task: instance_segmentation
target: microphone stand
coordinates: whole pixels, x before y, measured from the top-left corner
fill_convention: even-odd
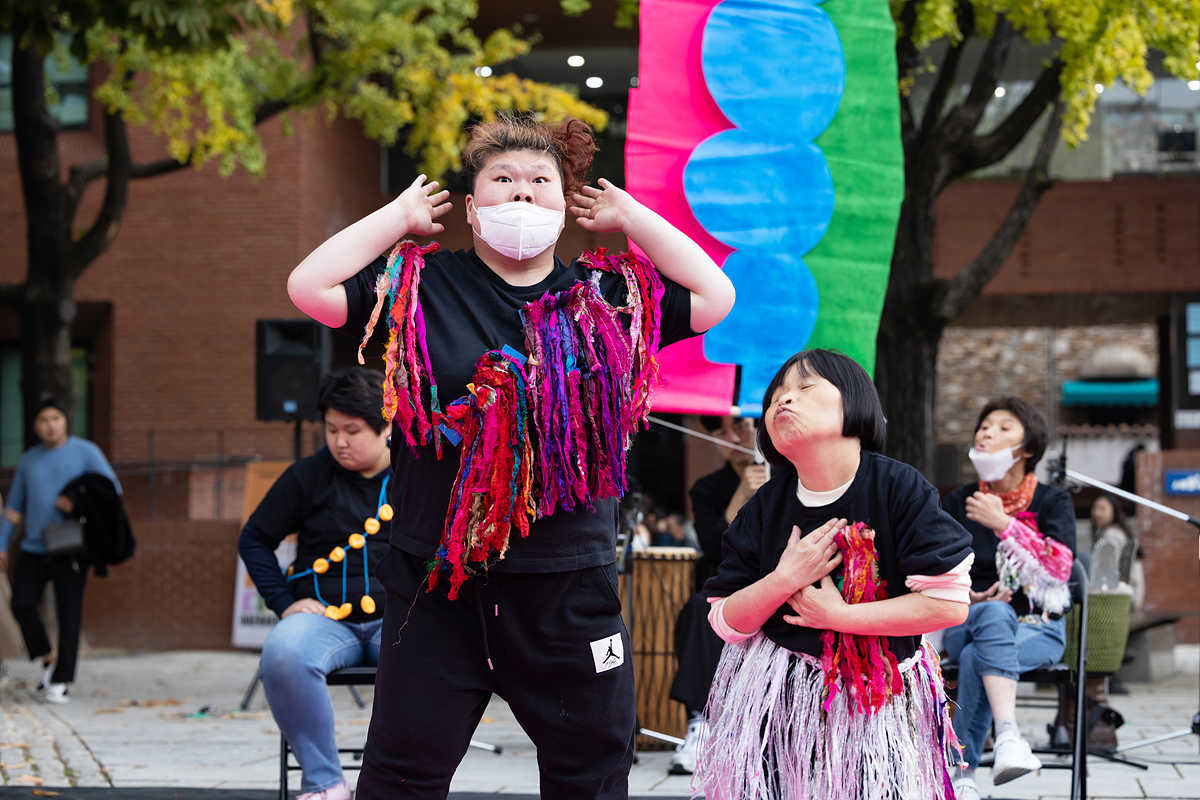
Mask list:
[[[1066,465],[1066,440],[1064,439],[1063,449],[1059,456],[1049,461],[1047,465],[1051,482],[1057,485],[1066,487],[1069,482],[1089,485],[1192,525],[1200,535],[1200,520],[1185,513],[1156,502],[1070,469]],[[1200,736],[1200,687],[1198,687],[1197,711],[1192,717],[1190,727],[1116,747],[1113,753],[1119,753],[1191,735]]]

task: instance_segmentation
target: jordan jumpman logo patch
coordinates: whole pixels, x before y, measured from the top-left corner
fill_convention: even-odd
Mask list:
[[[623,643],[619,632],[605,638],[590,642],[591,649],[597,673],[601,673],[620,666],[624,663]]]

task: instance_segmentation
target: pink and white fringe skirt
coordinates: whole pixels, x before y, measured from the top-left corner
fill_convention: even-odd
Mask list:
[[[848,690],[838,692],[827,711],[822,709],[826,697],[825,676],[817,658],[783,649],[761,633],[742,643],[726,645],[711,690],[708,707],[709,732],[702,745],[692,783],[693,796],[703,793],[707,800],[953,800],[950,766],[960,761],[959,746],[952,729],[936,654],[925,645],[900,665],[905,689],[874,714],[858,713]]]

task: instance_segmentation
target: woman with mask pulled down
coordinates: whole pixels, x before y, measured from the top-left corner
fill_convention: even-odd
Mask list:
[[[390,499],[396,515],[380,576],[388,592],[374,705],[357,798],[442,798],[493,693],[502,695],[537,748],[542,798],[626,798],[636,712],[629,636],[620,616],[615,560],[618,502],[625,489],[625,456],[632,434],[645,423],[659,348],[712,328],[733,306],[733,286],[702,248],[627,193],[604,179],[585,185],[595,146],[589,126],[575,119],[552,128],[528,117],[501,116],[472,128],[462,161],[472,187],[463,204],[474,247],[456,252],[406,240],[442,233],[449,193],[420,175],[398,198],[330,238],[305,258],[288,279],[289,295],[300,309],[325,325],[364,333],[364,344],[377,328],[387,328],[383,414],[393,422]],[[563,262],[555,252],[568,212],[587,233],[623,233],[641,252],[589,251]]]
[[[965,768],[961,768],[953,786],[959,800],[977,800],[980,795],[973,776],[990,727],[995,722],[993,782],[1002,785],[1042,766],[1021,734],[1016,721],[1017,677],[1023,672],[1059,662],[1065,646],[1065,613],[1070,601],[1068,585],[1075,545],[1074,509],[1066,492],[1038,481],[1033,470],[1045,451],[1047,426],[1040,412],[1018,397],[1004,397],[987,402],[979,415],[969,456],[979,478],[946,496],[943,507],[972,534],[975,559],[971,572],[971,606],[966,623],[945,631],[943,645],[950,659],[958,663],[958,707],[953,726],[964,749]]]

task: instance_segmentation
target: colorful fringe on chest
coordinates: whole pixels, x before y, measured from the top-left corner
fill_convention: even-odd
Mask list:
[[[384,416],[395,421],[411,448],[432,441],[440,459],[442,437],[462,440],[459,470],[452,490],[441,541],[428,581],[431,590],[447,572],[452,600],[470,575],[481,572],[506,555],[513,525],[524,538],[535,520],[557,512],[591,508],[600,500],[623,496],[626,486],[625,453],[637,428],[645,426],[652,386],[656,383],[663,285],[651,262],[633,253],[610,255],[602,248],[582,254],[580,262],[592,270],[591,279],[528,303],[521,312],[527,356],[509,348],[485,352],[476,364],[470,392],[441,411],[425,338],[425,327],[417,292],[425,254],[435,249],[404,242],[395,247],[377,287],[377,304],[363,340],[367,342],[384,303],[390,301],[388,345],[385,358]],[[627,283],[627,303],[622,309],[610,306],[599,290],[600,271],[621,274]],[[427,413],[422,401],[423,375],[429,379],[430,407]]]
[[[822,633],[823,653],[821,661],[825,677],[826,698],[824,706],[827,711],[843,686],[853,695],[858,713],[874,713],[883,707],[891,697],[901,691],[902,685],[897,659],[891,651],[886,636],[848,634],[827,630]],[[860,521],[845,527],[836,534],[836,541],[843,558],[843,584],[841,592],[844,600],[853,604],[887,599],[886,581],[880,579],[874,542],[874,531]]]

